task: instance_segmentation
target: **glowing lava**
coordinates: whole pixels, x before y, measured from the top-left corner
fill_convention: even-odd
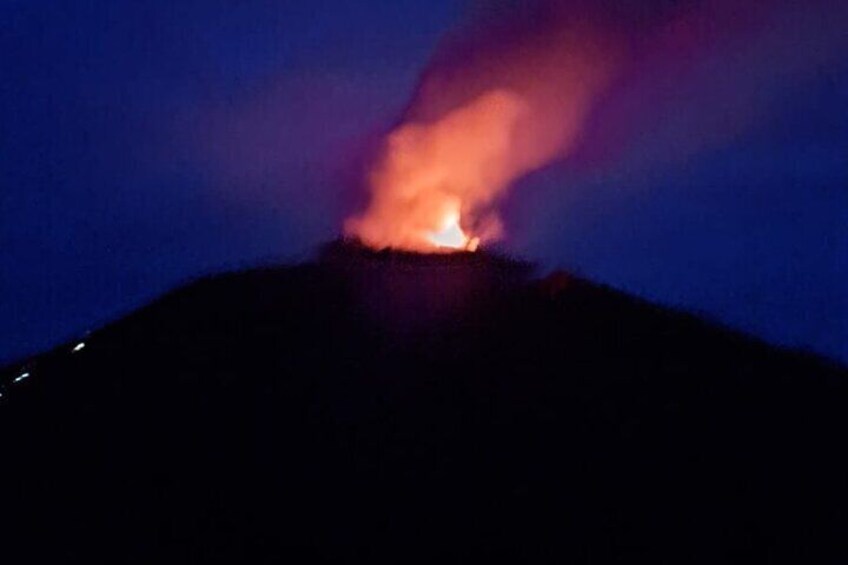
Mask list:
[[[450,214],[445,220],[441,230],[437,232],[433,232],[427,235],[427,239],[435,246],[440,249],[475,252],[479,244],[479,238],[475,237],[469,237],[462,229],[460,225],[460,216],[458,212]]]

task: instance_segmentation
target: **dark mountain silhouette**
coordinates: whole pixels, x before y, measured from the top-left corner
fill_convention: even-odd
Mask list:
[[[218,276],[198,281],[85,338],[81,351],[72,343],[3,371],[0,403],[2,550],[6,562],[325,562],[423,562],[507,559],[515,562],[834,563],[848,559],[848,466],[844,452],[848,399],[845,370],[808,355],[781,349],[565,274],[534,278],[531,266],[486,254],[426,256],[370,252],[348,244],[333,244],[313,263]]]

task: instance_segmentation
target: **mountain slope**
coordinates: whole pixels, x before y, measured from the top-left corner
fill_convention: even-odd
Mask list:
[[[811,357],[778,349],[564,274],[534,280],[529,266],[481,254],[433,257],[368,252],[342,245],[328,247],[319,261],[299,266],[237,273],[199,281],[86,338],[86,348],[73,353],[72,344],[4,372],[0,427],[3,449],[3,546],[7,554],[63,561],[89,559],[149,562],[224,561],[427,561],[479,557],[534,561],[610,562],[648,558],[662,562],[838,561],[848,556],[843,534],[848,523],[848,465],[840,447],[848,423],[846,371]]]

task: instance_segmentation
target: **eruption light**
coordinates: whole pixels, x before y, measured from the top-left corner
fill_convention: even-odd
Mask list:
[[[455,250],[476,251],[479,244],[479,237],[470,237],[464,232],[460,226],[460,216],[457,211],[448,215],[445,219],[441,230],[428,235],[427,239],[438,248],[443,249]]]
[[[603,34],[569,17],[560,25],[547,26],[544,31],[531,27],[503,42],[486,42],[456,51],[476,56],[454,60],[438,56],[422,81],[401,122],[387,134],[365,178],[371,198],[366,210],[345,222],[345,233],[376,249],[390,248],[424,253],[471,252],[504,234],[497,209],[511,184],[568,152],[574,145],[595,96],[610,82],[613,63]]]

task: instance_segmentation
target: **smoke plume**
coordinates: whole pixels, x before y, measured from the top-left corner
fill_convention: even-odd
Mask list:
[[[660,153],[671,155],[733,131],[759,110],[761,88],[777,74],[798,74],[823,61],[832,50],[823,47],[839,29],[818,30],[818,38],[789,52],[774,41],[776,28],[781,37],[794,30],[810,35],[816,23],[827,23],[828,10],[814,2],[806,19],[798,19],[789,3],[754,1],[743,5],[725,0],[628,2],[575,0],[547,1],[479,3],[466,22],[447,37],[435,54],[405,112],[369,164],[365,180],[371,201],[362,213],[346,221],[345,232],[376,248],[390,247],[425,252],[476,248],[477,243],[495,240],[504,234],[497,205],[516,180],[556,160],[589,156],[596,161],[618,159],[641,133],[655,129]],[[727,76],[709,74],[715,84],[705,85],[705,73],[722,70],[716,60],[726,62]],[[670,127],[663,129],[662,102],[668,102]],[[715,128],[716,117],[732,123]],[[783,57],[780,64],[770,60],[768,54]]]

